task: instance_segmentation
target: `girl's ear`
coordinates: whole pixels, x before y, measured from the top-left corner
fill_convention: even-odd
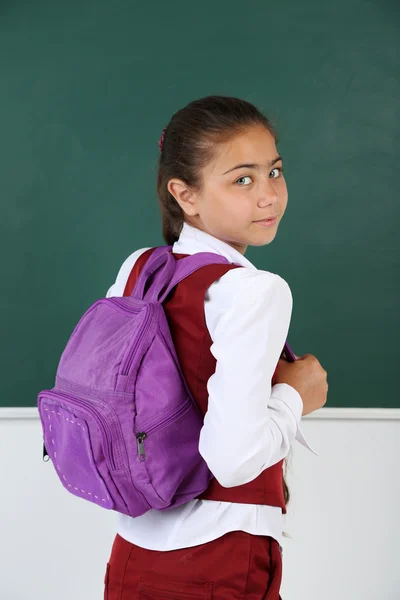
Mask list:
[[[170,194],[173,196],[187,216],[195,216],[198,214],[197,205],[197,196],[196,192],[189,187],[186,183],[179,179],[171,179],[168,183],[167,188]]]

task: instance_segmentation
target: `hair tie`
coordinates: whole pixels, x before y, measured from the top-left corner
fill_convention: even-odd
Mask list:
[[[161,137],[158,144],[160,152],[161,154],[164,141],[166,129],[165,127],[162,132]]]

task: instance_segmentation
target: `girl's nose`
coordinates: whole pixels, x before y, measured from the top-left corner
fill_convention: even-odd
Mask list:
[[[265,207],[272,204],[276,204],[278,202],[279,198],[278,194],[276,190],[272,184],[270,180],[268,180],[265,185],[263,189],[262,194],[257,202],[260,207]]]

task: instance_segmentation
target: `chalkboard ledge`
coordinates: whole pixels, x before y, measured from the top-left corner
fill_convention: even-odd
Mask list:
[[[325,407],[316,412],[303,418],[306,420],[400,420],[400,408],[354,408],[332,407]],[[24,420],[39,419],[38,411],[36,407],[0,407],[0,420]]]

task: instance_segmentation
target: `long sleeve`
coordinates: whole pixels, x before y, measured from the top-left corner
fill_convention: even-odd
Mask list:
[[[289,327],[292,308],[292,296],[288,284],[277,275],[264,271],[237,269],[228,273],[209,288],[205,305],[206,322],[213,342],[211,351],[217,362],[215,372],[208,381],[209,403],[200,437],[199,450],[217,480],[226,488],[244,484],[256,478],[260,473],[286,456],[297,433],[303,407],[301,397],[295,389],[285,383],[271,387],[271,380],[285,342]]]

